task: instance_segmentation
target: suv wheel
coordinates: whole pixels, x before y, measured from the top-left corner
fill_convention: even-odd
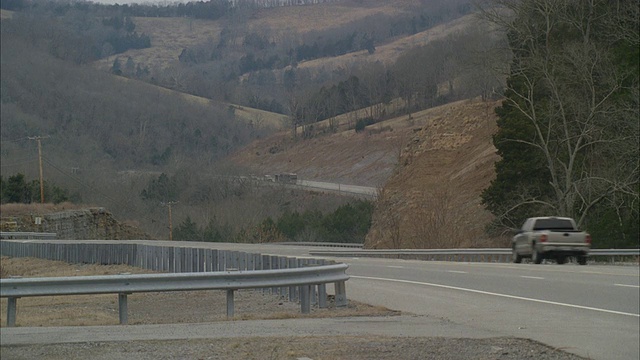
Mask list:
[[[587,263],[587,256],[578,256],[577,259],[578,264],[581,265],[586,265]]]
[[[512,259],[513,263],[521,263],[522,261],[522,256],[518,254],[515,248],[515,244],[512,249]]]

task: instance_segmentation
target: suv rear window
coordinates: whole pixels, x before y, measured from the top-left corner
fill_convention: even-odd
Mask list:
[[[571,221],[566,219],[557,219],[551,218],[553,219],[542,219],[536,220],[533,230],[541,230],[562,231],[571,231],[575,230]]]

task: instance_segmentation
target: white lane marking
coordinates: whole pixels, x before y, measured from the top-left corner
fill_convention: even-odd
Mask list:
[[[620,284],[616,283],[613,285],[617,286],[626,287],[636,288],[640,288],[640,286],[636,285]]]
[[[446,272],[455,273],[465,274],[468,272],[464,271],[450,270],[449,270]]]
[[[402,269],[405,267],[403,266],[395,266],[391,265],[386,267],[391,268],[395,268]]]
[[[540,280],[544,279],[543,277],[529,276],[521,276],[522,278],[535,279],[540,279]]]
[[[562,306],[580,309],[589,310],[620,315],[636,317],[640,318],[640,314],[630,313],[604,309],[584,306],[537,299],[523,297],[511,295],[464,288],[452,286],[437,284],[421,282],[406,280],[383,278],[351,275],[350,278],[351,278],[386,281],[428,286],[457,290],[481,294],[528,301],[547,304]]]

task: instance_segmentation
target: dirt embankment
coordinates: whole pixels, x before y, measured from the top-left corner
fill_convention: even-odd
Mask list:
[[[502,246],[501,239],[489,239],[485,233],[485,226],[494,218],[481,204],[480,195],[495,177],[494,163],[500,159],[492,142],[492,135],[497,129],[494,109],[499,102],[461,101],[413,114],[416,122],[421,124],[402,151],[398,165],[380,195],[374,215],[372,226],[365,243],[366,248],[444,248],[467,247]]]

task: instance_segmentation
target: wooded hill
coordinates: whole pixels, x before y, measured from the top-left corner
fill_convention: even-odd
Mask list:
[[[387,138],[394,128],[386,123],[413,118],[412,114],[459,100],[476,98],[485,101],[501,97],[511,55],[503,30],[477,21],[469,1],[422,1],[344,0],[304,6],[259,7],[255,3],[214,1],[172,5],[100,5],[82,2],[3,1],[1,28],[2,177],[25,173],[28,181],[37,178],[37,148],[33,136],[41,137],[46,178],[80,196],[83,202],[106,207],[117,217],[135,222],[152,235],[166,238],[167,203],[174,203],[174,223],[230,230],[238,241],[252,241],[273,230],[274,221],[284,215],[316,210],[328,213],[340,209],[349,199],[260,187],[228,176],[277,172],[254,163],[235,161],[256,142],[272,144],[258,153],[289,154],[277,169],[313,174],[326,150],[319,148],[305,159],[306,168],[288,168],[297,146],[335,138],[339,134],[370,134],[374,127]],[[391,174],[407,136],[400,134],[392,139],[395,156],[376,158],[384,169],[374,185],[382,187]],[[372,181],[349,171],[354,162],[320,179],[367,185]],[[378,153],[374,146],[362,159]],[[272,138],[281,128],[287,131]],[[306,233],[308,240],[318,236]]]
[[[470,12],[465,1],[422,4],[418,2],[343,2],[313,6],[265,9],[247,7],[225,10],[213,21],[183,13],[177,8],[139,8],[63,2],[18,2],[2,14],[2,175],[6,178],[17,173],[27,174],[27,180],[37,179],[37,146],[29,137],[42,136],[44,166],[47,179],[78,194],[82,201],[111,208],[115,216],[138,221],[151,234],[165,234],[166,211],[157,200],[144,202],[140,192],[164,172],[182,189],[178,198],[164,201],[180,201],[183,215],[176,209],[176,223],[188,216],[203,224],[216,217],[238,229],[279,214],[282,209],[261,208],[244,223],[230,219],[240,205],[219,205],[245,196],[245,185],[229,184],[216,175],[242,174],[244,170],[220,164],[220,160],[247,144],[293,122],[285,123],[281,120],[293,118],[305,124],[373,103],[373,82],[389,88],[376,93],[388,101],[399,96],[399,72],[392,69],[394,57],[389,58],[391,65],[382,63],[341,67],[296,70],[305,61],[360,51],[373,52],[372,44],[380,47]],[[150,37],[150,48],[136,49],[136,45],[117,55],[125,46],[118,41],[134,35],[138,38]],[[269,66],[247,63],[248,57],[263,59],[269,54],[284,59]],[[401,114],[427,100],[409,95],[407,105],[394,110]],[[324,212],[333,209],[346,200],[340,199],[316,207]],[[252,105],[282,112],[281,116],[249,109]],[[337,98],[342,100],[348,91],[350,101],[327,106]],[[429,92],[430,103],[436,102],[435,82]],[[209,29],[200,37],[193,29]],[[362,78],[365,71],[372,76],[366,83]],[[177,50],[168,59],[162,56],[173,49]],[[170,34],[161,32],[168,27],[175,31]],[[381,114],[367,121],[381,121]],[[403,68],[407,80],[411,69]],[[368,45],[359,44],[368,35]],[[321,96],[322,110],[315,99]],[[306,210],[298,204],[291,209]]]

